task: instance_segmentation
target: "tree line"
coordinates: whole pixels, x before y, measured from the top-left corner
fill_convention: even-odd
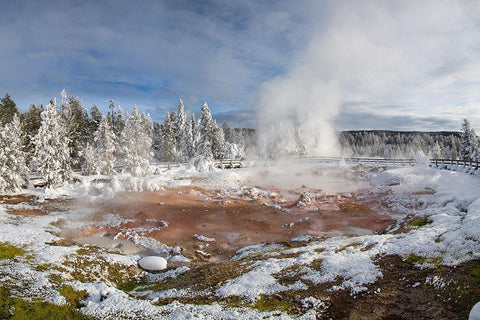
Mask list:
[[[249,137],[246,131],[232,128],[225,121],[220,127],[212,116],[208,105],[204,103],[197,121],[194,114],[187,118],[182,100],[178,102],[177,110],[169,112],[162,123],[153,121],[149,115],[135,107],[131,113],[126,112],[111,99],[107,114],[103,114],[95,104],[89,112],[84,108],[78,98],[71,96],[67,98],[66,92],[62,91],[61,104],[53,100],[46,106],[32,104],[27,112],[20,112],[17,106],[8,93],[0,101],[0,191],[16,191],[27,185],[31,172],[45,177],[47,186],[58,186],[69,180],[76,169],[84,174],[113,174],[121,170],[136,175],[144,175],[149,173],[151,161],[179,162],[217,159],[222,158],[243,158],[246,149],[245,138]]]
[[[339,140],[344,155],[349,156],[379,157],[388,158],[411,158],[421,152],[423,154],[431,158],[442,159],[460,159],[468,161],[480,161],[480,146],[479,139],[467,119],[464,119],[460,128],[460,132],[404,132],[372,130],[370,131],[345,131],[340,133]]]

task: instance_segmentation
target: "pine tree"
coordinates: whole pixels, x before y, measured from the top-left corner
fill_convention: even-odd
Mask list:
[[[183,154],[185,155],[185,159],[188,160],[194,158],[195,154],[195,150],[194,143],[193,139],[194,139],[192,127],[192,121],[186,121],[184,140],[183,144],[184,146]]]
[[[203,107],[202,107],[198,125],[197,127],[198,137],[197,151],[197,155],[201,156],[206,159],[213,159],[212,143],[214,138],[215,132],[215,125],[213,120],[207,103],[204,103]]]
[[[22,130],[20,121],[18,115],[14,114],[11,122],[0,129],[0,192],[16,192],[26,185],[28,177],[28,171],[25,160],[25,155],[22,149]]]
[[[89,136],[92,137],[97,130],[102,120],[102,114],[98,108],[96,104],[94,104],[90,112],[90,117],[88,125],[89,130]]]
[[[19,115],[18,107],[17,106],[8,93],[6,93],[4,99],[3,97],[0,101],[0,125],[2,126],[12,122],[14,115]]]
[[[32,104],[27,112],[22,114],[23,118],[23,123],[24,135],[23,133],[24,141],[24,149],[26,153],[27,164],[33,156],[34,150],[35,148],[33,144],[33,138],[38,132],[41,125],[42,120],[41,118],[41,114],[44,110],[43,105],[36,106]]]
[[[461,129],[462,130],[461,135],[461,146],[460,155],[462,160],[469,161],[476,161],[480,156],[477,137],[474,130],[470,128],[470,124],[468,120],[464,119]]]
[[[177,159],[178,160],[182,161],[186,159],[187,147],[185,144],[185,140],[186,122],[187,122],[185,113],[184,108],[183,102],[180,98],[178,105],[178,112],[175,125],[175,137],[176,141]]]
[[[194,113],[192,113],[190,121],[191,125],[192,135],[192,146],[194,151],[193,152],[193,156],[191,157],[195,157],[197,154],[197,148],[200,138],[198,128],[198,124]]]
[[[134,108],[132,114],[128,117],[123,130],[121,138],[123,145],[123,156],[126,170],[137,176],[147,174],[149,170],[150,162],[152,155],[151,149],[152,145],[151,132],[151,121],[146,121],[150,117],[140,115],[137,105]]]
[[[35,147],[34,157],[32,161],[33,169],[45,177],[47,187],[54,187],[60,186],[70,178],[72,174],[70,153],[68,131],[62,118],[52,100],[41,115],[42,121],[41,126],[37,134],[33,139]]]
[[[97,167],[98,172],[102,174],[112,174],[115,163],[115,144],[116,138],[113,132],[109,126],[107,119],[103,116],[100,124],[98,129],[94,135],[95,150],[99,156],[99,163]]]
[[[164,123],[162,129],[162,150],[163,160],[170,162],[175,160],[176,152],[176,142],[175,135],[174,120],[172,120],[172,115],[168,112],[165,118]]]
[[[299,157],[303,157],[307,156],[307,149],[303,139],[300,132],[298,128],[295,128],[295,132],[294,136],[296,149],[295,152]]]
[[[162,146],[163,142],[162,138],[163,130],[163,126],[157,122],[154,122],[153,125],[152,150],[153,149],[154,154],[154,158],[159,161],[163,160],[162,153]]]
[[[224,134],[222,128],[218,127],[215,120],[214,122],[213,120],[214,128],[214,132],[212,142],[212,153],[214,158],[217,159],[223,159],[225,156],[225,141]]]
[[[71,153],[71,157],[73,161],[73,166],[78,169],[81,166],[80,159],[80,152],[87,140],[88,134],[88,113],[82,106],[80,101],[76,98],[72,96],[66,102],[66,93],[64,89],[62,92],[62,113],[63,120],[67,129],[67,133],[69,140],[69,148]]]

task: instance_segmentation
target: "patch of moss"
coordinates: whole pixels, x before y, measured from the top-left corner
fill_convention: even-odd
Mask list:
[[[473,266],[468,272],[472,277],[473,275],[473,279],[475,283],[480,284],[480,266]]]
[[[17,256],[24,256],[26,252],[24,249],[20,248],[5,242],[0,242],[0,259],[12,259]]]
[[[12,296],[10,290],[5,287],[0,287],[0,319],[23,320],[27,319],[30,320],[56,319],[75,320],[83,320],[94,319],[84,315],[75,309],[75,307],[71,305],[63,305],[59,306],[51,303],[38,301],[28,301]]]
[[[77,244],[76,242],[70,239],[63,239],[63,238],[58,240],[46,243],[47,245],[58,246],[69,247]]]
[[[269,296],[265,295],[261,295],[259,299],[254,303],[253,307],[258,310],[262,312],[265,311],[281,311],[285,312],[290,313],[292,309],[292,305],[286,301],[282,300],[283,299],[279,296],[273,295]]]
[[[195,291],[200,291],[206,289],[220,287],[226,280],[235,278],[248,271],[248,267],[242,266],[240,261],[224,261],[218,262],[200,263],[194,266],[191,266],[191,271],[180,274],[176,279],[166,279],[160,282],[154,284],[151,288],[153,290],[158,291],[175,288],[176,289],[185,288],[189,288]]]
[[[354,249],[359,247],[360,245],[360,243],[356,242],[352,242],[352,243],[345,245],[335,250],[335,254],[336,253],[346,250],[346,249],[352,247],[350,248],[354,248]]]
[[[427,258],[419,256],[415,254],[410,254],[403,260],[413,265],[422,264],[426,264],[439,265],[442,261],[443,259],[440,257]]]
[[[420,227],[424,226],[433,222],[429,217],[417,217],[408,223],[409,226],[414,227]]]
[[[65,297],[66,300],[68,305],[74,306],[78,308],[82,307],[81,300],[85,299],[88,295],[87,291],[83,290],[79,291],[76,290],[72,287],[68,285],[64,285],[59,291],[60,294]]]
[[[115,263],[109,263],[104,259],[103,255],[105,251],[99,247],[91,246],[86,246],[78,249],[76,254],[72,255],[70,260],[68,259],[64,262],[65,268],[70,269],[69,273],[72,278],[84,282],[90,282],[101,281],[113,284],[113,285],[122,290],[130,290],[134,288],[137,281],[137,276],[139,272],[138,268],[134,266],[127,266]]]

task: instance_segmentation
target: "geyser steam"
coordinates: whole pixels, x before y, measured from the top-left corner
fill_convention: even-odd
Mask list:
[[[321,59],[319,43],[314,39],[291,70],[285,75],[276,78],[263,84],[260,91],[258,114],[258,139],[259,146],[264,155],[276,157],[291,154],[295,154],[298,147],[295,131],[299,132],[307,150],[309,156],[330,156],[339,154],[336,134],[332,124],[339,112],[340,100],[340,86],[335,80],[326,79],[323,74]]]

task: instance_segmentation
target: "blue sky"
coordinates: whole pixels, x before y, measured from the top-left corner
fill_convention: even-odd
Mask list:
[[[8,91],[19,105],[25,109],[30,103],[45,104],[63,89],[80,99],[87,109],[95,103],[105,110],[110,98],[129,111],[135,103],[158,120],[182,98],[187,109],[197,112],[204,101],[208,102],[214,114],[221,120],[227,120],[237,126],[255,127],[259,102],[264,100],[264,89],[282,78],[290,89],[306,82],[296,81],[301,69],[308,70],[308,83],[319,81],[337,84],[339,92],[332,120],[338,129],[458,130],[461,118],[468,117],[475,128],[480,128],[480,30],[477,24],[480,14],[477,2],[447,1],[233,1],[47,1],[1,1],[0,20],[0,95]],[[319,101],[310,102],[313,108],[324,108]],[[268,97],[277,96],[277,91],[269,91]]]

